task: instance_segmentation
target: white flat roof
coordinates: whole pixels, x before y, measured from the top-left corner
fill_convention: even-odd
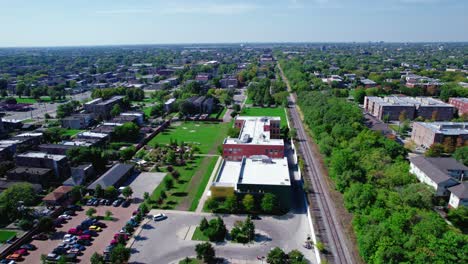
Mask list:
[[[78,137],[81,136],[86,137],[103,138],[107,137],[109,135],[102,133],[98,133],[86,131],[84,132],[82,132],[77,135]]]
[[[288,165],[287,159],[286,157],[282,159],[270,159],[271,163],[263,162],[262,159],[245,159],[245,163],[242,175],[242,177],[239,181],[239,183],[244,184],[271,185],[291,185],[290,181]]]
[[[28,153],[19,154],[16,156],[22,157],[37,158],[41,158],[52,159],[58,161],[63,159],[67,157],[65,155],[47,154],[49,153],[39,152],[26,152]]]
[[[284,141],[281,139],[270,139],[270,131],[264,131],[264,127],[265,125],[269,126],[272,120],[280,122],[280,117],[274,117],[244,116],[240,116],[235,119],[238,120],[243,120],[244,124],[237,139],[231,138],[227,138],[225,141],[226,144],[245,144],[268,145],[284,145]]]
[[[230,161],[224,160],[223,164],[215,180],[214,185],[231,186],[237,186],[237,184],[273,185],[291,185],[290,180],[287,158],[279,159],[271,159],[265,156],[259,156],[253,156],[250,158],[245,158],[241,161]]]
[[[40,132],[38,133],[24,133],[16,135],[16,137],[38,137],[43,135],[44,134]]]

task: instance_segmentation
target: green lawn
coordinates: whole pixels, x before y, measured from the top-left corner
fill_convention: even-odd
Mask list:
[[[204,263],[200,260],[192,258],[191,259],[190,257],[188,261],[184,260],[186,259],[179,261],[179,264],[200,264]]]
[[[4,230],[0,230],[0,243],[4,243],[9,239],[10,239],[16,235],[17,233],[14,231]]]
[[[81,132],[85,130],[71,129],[67,129],[63,134],[63,135],[72,137]]]
[[[246,107],[248,108],[243,108],[241,111],[240,116],[279,116],[281,119],[281,126],[287,126],[286,115],[285,109],[282,107],[271,108],[267,107],[263,108],[259,107]]]
[[[215,166],[217,162],[218,158],[214,157],[211,157],[210,156],[211,160],[203,176],[201,183],[200,183],[194,198],[192,201],[189,211],[195,211],[198,205],[199,201],[202,196],[207,184],[209,183],[209,180]]]
[[[252,98],[248,97],[247,96],[247,100],[245,102],[246,105],[252,105],[253,103],[253,102]]]
[[[173,124],[163,132],[158,135],[147,144],[153,147],[156,143],[161,144],[168,144],[172,140],[177,140],[179,144],[182,140],[186,143],[191,143],[199,147],[202,154],[206,154],[217,145],[221,144],[223,140],[226,136],[229,125],[228,123],[213,123],[191,122],[182,122],[177,124]]]
[[[151,113],[152,106],[148,107],[143,108],[143,113],[144,111],[145,116],[150,117],[150,113]]]
[[[32,98],[16,98],[17,103],[33,104],[38,102],[37,101],[37,100]]]
[[[199,228],[200,227],[196,227],[196,228],[192,237],[191,240],[204,241],[209,241],[208,237],[206,237],[203,233]]]

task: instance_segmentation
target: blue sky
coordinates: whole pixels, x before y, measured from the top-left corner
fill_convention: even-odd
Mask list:
[[[0,46],[60,46],[83,45],[132,44],[246,42],[308,42],[395,41],[468,41],[468,0],[230,0],[80,0],[0,0],[1,11],[0,22]]]

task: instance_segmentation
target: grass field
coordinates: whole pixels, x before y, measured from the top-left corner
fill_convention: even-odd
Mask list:
[[[193,199],[189,210],[191,211],[195,211],[202,196],[207,184],[209,183],[209,180],[213,170],[214,169],[218,159],[214,157],[212,157],[210,162],[206,170],[200,183],[194,198]]]
[[[243,116],[279,116],[281,119],[281,126],[287,126],[286,115],[285,109],[282,107],[270,108],[250,107],[246,107],[248,108],[243,108],[240,115]]]
[[[208,237],[206,237],[203,233],[199,228],[200,227],[196,227],[196,228],[192,237],[191,240],[204,241],[209,241]]]
[[[71,129],[67,129],[63,134],[63,135],[68,136],[74,136],[79,133],[85,130]]]
[[[0,230],[0,243],[4,243],[8,240],[10,239],[17,234],[15,231],[4,230]]]
[[[202,154],[206,154],[217,145],[221,144],[226,134],[229,127],[229,123],[213,123],[191,122],[182,122],[178,124],[174,124],[163,132],[158,135],[147,144],[153,147],[156,143],[161,144],[169,144],[171,140],[176,140],[180,143],[182,140],[186,143],[191,143],[199,147]]]

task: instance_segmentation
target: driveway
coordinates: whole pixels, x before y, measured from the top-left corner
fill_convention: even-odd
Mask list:
[[[108,226],[94,238],[91,246],[86,247],[86,250],[81,253],[84,254],[78,257],[81,263],[89,263],[91,255],[95,252],[102,254],[104,250],[113,238],[114,234],[118,232],[132,216],[132,212],[137,209],[138,205],[137,203],[132,203],[129,207],[125,208],[121,207],[105,206],[101,206],[95,207],[98,216],[104,216],[107,210],[111,211],[115,221],[101,221]],[[89,206],[83,206],[83,210],[77,212],[77,215],[72,217],[66,224],[56,230],[51,239],[44,241],[35,240],[31,243],[37,247],[37,250],[31,251],[22,263],[28,263],[35,264],[40,263],[40,258],[42,254],[46,255],[52,252],[52,250],[62,242],[63,236],[67,233],[70,228],[74,228],[87,218],[85,213]]]

